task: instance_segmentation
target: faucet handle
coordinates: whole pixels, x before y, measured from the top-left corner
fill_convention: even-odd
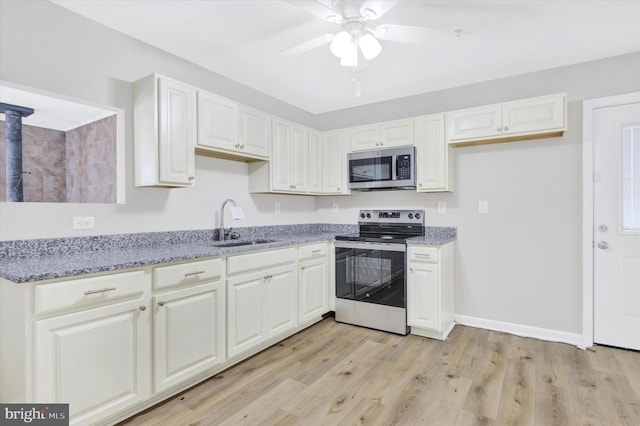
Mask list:
[[[239,239],[240,238],[240,234],[238,232],[234,231],[232,232],[230,232],[230,239],[235,240]]]

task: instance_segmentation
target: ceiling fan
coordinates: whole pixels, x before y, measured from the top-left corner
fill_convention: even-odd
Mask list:
[[[302,8],[324,20],[340,25],[341,30],[335,34],[328,33],[295,46],[282,52],[283,55],[298,55],[330,43],[331,53],[340,58],[340,65],[350,67],[357,67],[360,54],[367,60],[373,59],[381,53],[382,47],[379,40],[384,40],[418,44],[425,43],[441,30],[434,28],[412,26],[396,24],[381,24],[373,27],[372,22],[380,18],[397,4],[398,0],[290,0],[289,3]]]

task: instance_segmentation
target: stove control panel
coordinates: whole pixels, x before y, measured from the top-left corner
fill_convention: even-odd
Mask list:
[[[359,223],[412,223],[424,225],[425,223],[425,215],[424,210],[361,210],[359,216]]]

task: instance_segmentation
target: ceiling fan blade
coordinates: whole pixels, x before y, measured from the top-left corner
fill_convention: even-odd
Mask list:
[[[373,28],[372,33],[379,39],[415,44],[423,44],[429,42],[439,34],[441,30],[436,28],[423,27],[388,24],[383,24]]]
[[[361,8],[361,15],[365,17],[369,20],[373,20],[378,19],[386,13],[395,6],[399,2],[396,0],[367,0]],[[369,11],[370,11],[376,12],[374,17]]]
[[[334,34],[328,33],[318,37],[312,39],[288,49],[281,52],[280,54],[284,56],[296,56],[307,52],[327,44],[331,42],[334,38]]]
[[[331,0],[284,0],[288,3],[299,8],[303,9],[307,12],[314,15],[320,19],[338,23],[342,21],[342,17],[339,12],[335,11],[331,6]]]

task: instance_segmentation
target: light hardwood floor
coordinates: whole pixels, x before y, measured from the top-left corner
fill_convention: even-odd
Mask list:
[[[448,340],[443,342],[415,336],[400,336],[338,323],[329,317],[321,322],[163,403],[123,422],[128,425],[370,425],[407,425],[424,424],[437,426],[458,425],[640,425],[640,353],[597,346],[585,351],[566,344],[552,343],[457,325]]]

